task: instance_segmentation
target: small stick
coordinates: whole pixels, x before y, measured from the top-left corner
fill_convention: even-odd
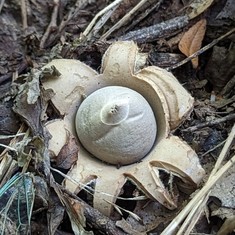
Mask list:
[[[208,180],[209,181],[216,173],[219,169],[229,150],[233,142],[235,134],[235,125],[234,125],[230,133],[230,134],[227,139],[224,146],[223,147],[222,151],[221,151],[219,156],[213,169]]]
[[[235,32],[235,28],[231,29],[230,31],[216,39],[215,39],[210,43],[202,48],[185,59],[178,63],[167,68],[165,69],[169,71],[170,71],[181,66],[186,63],[190,61],[194,58],[197,57],[206,51],[211,48],[216,44],[223,39],[227,37]]]
[[[158,0],[158,2],[154,4],[153,5],[154,1],[151,1],[147,4],[150,4],[144,9],[147,9],[143,11],[139,17],[138,15],[138,19],[136,19],[132,22],[131,23],[131,24],[126,25],[125,29],[126,33],[128,30],[129,32],[131,28],[132,29],[137,25],[145,18],[154,10],[157,11],[164,0]]]
[[[99,31],[111,16],[116,9],[117,9],[118,5],[114,7],[107,12],[97,21],[96,25],[92,28],[87,36],[88,41],[91,37],[96,37],[96,36]]]
[[[65,15],[59,26],[58,34],[61,33],[70,21],[77,13],[78,15],[78,13],[81,8],[85,8],[89,3],[92,3],[96,1],[94,0],[86,0],[80,1],[82,0],[77,0],[75,4],[74,3],[74,7],[71,7],[68,13],[68,14]],[[55,36],[58,37],[58,36],[59,35]]]
[[[27,11],[26,0],[21,0],[21,9],[22,21],[23,29],[26,29],[28,27],[27,18]]]
[[[185,132],[192,132],[205,127],[216,125],[220,123],[226,122],[227,121],[234,120],[235,118],[235,114],[233,113],[231,114],[230,114],[224,117],[220,118],[210,121],[203,123],[201,123],[197,125],[190,127],[187,128],[181,131]]]
[[[113,8],[121,2],[124,0],[116,0],[109,5],[96,14],[95,16],[85,30],[84,29],[83,36],[87,37],[86,36],[88,35],[95,24],[98,18],[107,12],[111,9]]]
[[[211,149],[210,149],[201,155],[200,154],[200,158],[204,157],[204,156],[218,148],[225,143],[226,140],[223,141]]]
[[[73,193],[72,193],[60,185],[56,183],[52,183],[55,184],[54,188],[57,193],[56,187],[57,187],[64,193],[76,200],[84,209],[84,215],[89,223],[96,229],[105,233],[105,234],[116,235],[126,235],[126,233],[124,232],[115,225],[115,221],[113,221],[106,216],[101,213],[97,210],[92,207],[85,202],[76,195]]]
[[[29,61],[26,60],[28,59],[24,59],[18,67],[16,71],[18,72],[18,74],[22,73],[27,67],[31,66]],[[0,85],[8,80],[12,78],[13,74],[13,72],[11,72],[9,73],[4,75],[0,77]]]
[[[132,31],[123,36],[119,37],[118,40],[126,41],[127,40],[133,40],[139,43],[141,43],[155,41],[159,38],[163,38],[163,37],[167,36],[173,32],[182,28],[188,24],[189,20],[187,16],[180,16],[174,18],[149,27],[134,31]]]
[[[104,40],[113,32],[125,24],[130,17],[141,7],[149,0],[142,0],[129,12],[120,20],[104,34],[101,36],[100,40]]]
[[[51,31],[55,30],[56,27],[57,29],[57,23],[56,23],[58,15],[59,10],[60,0],[53,0],[54,7],[53,10],[50,23],[49,24],[42,38],[41,39],[40,44],[40,48],[44,48],[45,46],[46,41],[48,38],[51,32]]]
[[[3,7],[5,0],[0,0],[1,1],[0,4],[0,14]]]

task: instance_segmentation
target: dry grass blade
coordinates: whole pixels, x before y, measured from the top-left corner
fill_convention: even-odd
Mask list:
[[[10,135],[4,136],[6,135],[0,135],[0,141],[2,139],[15,138],[19,136],[22,136],[26,134],[24,133],[19,133],[15,135]],[[7,149],[13,151],[17,152],[15,151],[17,151],[16,148],[6,145],[0,143],[0,146],[5,148],[7,151]],[[2,155],[2,153],[0,157],[1,159]]]
[[[44,48],[46,43],[46,39],[47,40],[49,36],[51,31],[55,29],[57,26],[57,19],[59,11],[59,0],[54,0],[53,2],[54,6],[51,17],[51,20],[41,40],[40,44],[40,48]]]
[[[204,207],[206,204],[209,197],[209,192],[207,195],[198,202],[196,206],[194,206],[182,225],[177,233],[177,235],[186,235],[190,234],[191,231],[197,222],[202,212]]]
[[[19,140],[18,141],[17,137],[26,135],[25,128],[24,124],[22,124],[20,128],[16,134],[11,136],[10,135],[10,139],[12,137],[14,138],[11,140],[9,145],[4,147],[8,147],[0,154],[0,160],[4,157],[8,150],[9,149],[15,150],[15,146],[16,146]]]
[[[235,162],[235,154],[228,162],[217,171],[212,171],[212,172],[208,180],[201,190],[197,193],[194,197],[178,215],[165,229],[162,233],[162,235],[174,234],[176,231],[176,229],[182,222],[190,213],[193,209],[194,207],[198,207],[200,204],[200,200],[204,201],[205,197],[207,196],[211,189],[215,184],[223,175],[230,167],[232,167]],[[230,133],[218,159],[218,163],[216,163],[216,166],[219,166],[222,158],[223,160],[228,151],[235,137],[235,125],[234,125]],[[181,234],[183,233],[178,233]]]
[[[98,35],[97,35],[100,30],[110,18],[118,7],[118,5],[117,5],[108,11],[102,16],[100,18],[95,25],[91,30],[87,36],[88,41],[91,37],[97,38],[96,37],[98,38]]]
[[[129,210],[127,210],[121,207],[116,204],[109,201],[106,201],[111,204],[112,204],[117,211],[120,215],[123,215],[122,211],[126,212],[127,213],[133,218],[138,221],[141,221],[141,219],[138,215],[134,213]]]
[[[113,195],[103,192],[95,190],[91,187],[90,187],[87,185],[82,183],[75,180],[69,176],[56,169],[52,167],[50,167],[52,171],[56,172],[68,180],[72,182],[80,187],[89,194],[93,195],[95,191],[100,194],[106,195],[112,197],[113,197]],[[132,198],[116,197],[116,199],[117,199],[129,201],[146,200],[146,196],[137,196]]]
[[[226,141],[224,146],[220,154],[212,171],[208,180],[209,181],[216,173],[219,169],[223,160],[224,160],[230,148],[233,143],[235,135],[235,125],[234,125],[229,136]]]
[[[0,220],[0,230],[1,234],[9,234],[9,226],[16,227],[19,234],[28,234],[30,229],[31,219],[34,202],[35,195],[35,191],[33,181],[33,176],[28,173],[26,174],[17,174],[12,177],[0,190]],[[11,221],[11,224],[10,224],[6,221]]]
[[[94,26],[99,17],[106,13],[107,12],[111,9],[113,8],[122,2],[124,0],[116,0],[109,5],[96,14],[95,16],[85,30],[84,29],[83,36],[85,36],[86,37],[90,32]]]
[[[0,135],[0,139],[12,138],[9,144],[10,145],[6,145],[0,144],[0,146],[1,146],[5,148],[0,155],[0,187],[1,187],[10,179],[12,175],[18,167],[18,164],[16,159],[9,154],[8,153],[9,150],[14,151],[16,155],[19,149],[20,143],[21,142],[22,142],[24,138],[27,138],[29,133],[25,130],[25,126],[23,125],[22,124],[20,128],[18,131],[15,135],[1,136]]]
[[[18,167],[17,161],[11,156],[7,154],[6,153],[0,161],[0,188],[10,179],[12,174],[15,172]]]

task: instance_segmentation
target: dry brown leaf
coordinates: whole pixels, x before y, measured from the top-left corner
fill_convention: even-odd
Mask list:
[[[79,149],[77,144],[76,139],[72,134],[68,133],[66,134],[68,135],[66,144],[63,146],[58,155],[56,161],[57,166],[64,169],[68,169],[77,161],[78,153]]]
[[[180,41],[178,46],[180,51],[187,56],[190,56],[201,48],[202,41],[204,37],[206,29],[206,19],[202,19],[190,28],[188,29],[190,30],[186,31]],[[198,57],[197,57],[193,59],[192,60],[193,69],[198,67]]]

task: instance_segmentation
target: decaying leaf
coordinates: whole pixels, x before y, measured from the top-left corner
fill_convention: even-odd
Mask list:
[[[68,169],[77,161],[79,148],[76,142],[76,140],[74,136],[67,131],[67,141],[60,151],[56,159],[56,165],[61,168],[66,169]]]
[[[43,92],[40,87],[40,79],[45,80],[49,78],[56,78],[61,74],[53,66],[47,69],[39,70],[34,69],[28,74],[22,76],[18,78],[19,82],[22,78],[24,82],[20,84],[18,83],[13,84],[12,92],[14,92],[15,96],[13,111],[22,117],[27,124],[31,129],[34,135],[38,136],[43,136],[43,130],[41,122],[45,115],[46,105],[53,95],[52,91]]]
[[[204,19],[202,19],[194,25],[184,34],[179,43],[179,50],[184,54],[187,56],[190,56],[201,48],[202,41],[204,37],[206,29],[206,20]],[[198,67],[198,57],[192,59],[192,64],[195,69]]]
[[[230,80],[231,80],[235,73],[235,44],[230,44],[232,45],[228,48],[224,47],[216,46],[213,47],[213,51],[205,69],[205,78],[209,80],[212,85],[213,83],[213,88],[217,93],[217,91],[221,91]],[[232,85],[230,90],[234,89]]]
[[[217,235],[223,235],[232,234],[230,233],[234,232],[235,228],[235,222],[234,224],[235,218],[235,216],[234,215],[233,217],[226,219],[224,223],[218,232]]]
[[[136,214],[139,215],[142,220],[141,223],[140,223],[133,218],[134,217],[129,216],[126,220],[134,229],[140,232],[142,232],[142,234],[147,233],[151,231],[164,224],[165,225],[169,223],[173,219],[173,215],[171,214],[169,210],[159,203],[155,201],[151,200],[147,201],[145,200],[143,201],[138,201],[137,200],[135,209],[132,211]]]
[[[39,78],[40,74],[41,73],[37,72],[32,76],[31,82],[30,80],[27,85],[28,86],[27,99],[27,103],[30,104],[34,104],[37,100],[40,95]]]
[[[84,205],[83,205],[76,200],[71,198],[65,194],[63,194],[59,188],[55,185],[54,184],[54,188],[60,200],[65,207],[67,212],[70,219],[72,228],[75,235],[93,235],[93,232],[86,231],[84,228],[86,225],[86,219],[84,215]]]
[[[144,235],[147,233],[140,232],[136,230],[124,219],[120,220],[116,222],[116,226],[120,228],[128,234],[139,235]]]
[[[221,12],[217,15],[216,19],[228,19],[228,18],[232,20],[235,20],[235,7],[234,0],[227,0],[224,7]]]
[[[49,234],[56,234],[56,231],[61,224],[64,218],[64,214],[65,210],[64,206],[62,205],[56,193],[52,190],[50,192],[50,199],[52,203],[53,201],[53,205],[50,204],[50,209],[48,212],[48,226]]]
[[[30,81],[28,84],[27,80],[24,84],[21,84],[18,88],[17,95],[15,99],[15,103],[13,109],[15,113],[22,117],[27,124],[31,129],[34,135],[41,135],[43,131],[42,132],[42,127],[40,121],[41,109],[42,111],[41,101],[38,97],[38,91],[36,92],[37,94],[33,95],[33,90],[29,89],[29,87]]]

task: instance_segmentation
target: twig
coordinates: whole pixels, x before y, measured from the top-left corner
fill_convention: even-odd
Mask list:
[[[113,8],[121,2],[124,0],[116,0],[109,5],[96,14],[95,16],[85,30],[84,29],[83,36],[87,37],[87,35],[88,35],[95,24],[98,18],[107,12],[111,9]]]
[[[225,97],[228,96],[229,93],[234,89],[235,85],[235,74],[227,83],[221,91],[220,94],[221,95]]]
[[[160,38],[167,36],[173,32],[182,28],[187,25],[189,21],[187,16],[179,16],[161,23],[135,31],[132,31],[125,35],[118,38],[118,40],[124,40],[122,41],[129,40],[133,40],[139,43],[148,42],[154,41]]]
[[[68,14],[65,15],[58,28],[58,35],[56,37],[62,32],[69,22],[78,12],[81,7],[85,7],[88,2],[88,0],[84,1],[77,0],[77,2],[76,2],[74,7],[71,7],[68,13]]]
[[[0,14],[3,7],[5,0],[1,0],[0,5]]]
[[[174,65],[167,68],[165,69],[169,71],[170,71],[176,68],[181,66],[186,63],[190,61],[194,58],[197,57],[206,51],[211,48],[216,44],[223,39],[227,37],[235,32],[235,28],[234,28],[225,34],[216,39],[215,39],[210,43],[202,48],[185,59],[178,63]]]
[[[64,30],[65,28],[72,19],[75,15],[76,16],[81,8],[85,8],[87,5],[88,4],[92,3],[96,0],[86,0],[80,1],[82,0],[77,0],[73,7],[71,7],[69,11],[64,17],[61,21],[58,27],[57,31],[58,32],[53,35],[47,43],[47,46],[51,45],[56,40],[58,39]]]
[[[27,10],[26,1],[28,0],[21,0],[21,9],[22,21],[23,29],[26,29],[28,27],[27,18]]]
[[[101,36],[100,40],[104,40],[113,32],[125,24],[130,17],[141,7],[149,0],[142,0],[129,12],[120,20],[104,34]]]
[[[25,58],[19,66],[18,69],[15,70],[19,73],[17,74],[19,74],[23,72],[27,67],[31,66],[30,61],[29,61],[26,59]],[[0,77],[0,85],[8,80],[12,78],[13,74],[13,72],[11,72],[9,73],[4,75]]]
[[[138,14],[138,18],[131,22],[131,24],[126,25],[125,30],[126,32],[131,30],[132,29],[137,25],[145,18],[154,10],[157,11],[162,3],[164,1],[162,0],[158,0],[158,2],[154,4],[155,0],[152,0],[147,3],[150,4],[146,7],[145,8],[145,9],[140,16]]]
[[[222,151],[221,151],[219,156],[213,169],[208,180],[209,181],[216,173],[219,169],[229,150],[233,142],[235,134],[235,125],[234,125],[230,133],[230,134],[227,139],[224,146],[223,147]]]
[[[101,213],[97,210],[92,207],[85,202],[80,199],[79,197],[67,190],[56,182],[54,187],[56,191],[57,191],[55,187],[57,187],[62,191],[74,199],[77,200],[78,203],[80,203],[82,208],[84,208],[84,214],[88,222],[96,229],[105,233],[105,234],[116,235],[127,235],[115,226],[115,221],[113,221]]]
[[[46,41],[48,38],[51,32],[55,30],[56,27],[57,29],[57,23],[56,23],[58,15],[60,3],[60,0],[53,0],[54,7],[53,10],[50,23],[49,24],[42,38],[41,39],[40,44],[40,48],[44,48],[45,46]]]
[[[169,225],[164,230],[161,234],[162,235],[174,234],[176,229],[184,219],[188,216],[190,212],[195,206],[195,205],[199,205],[199,201],[205,199],[205,198],[217,181],[221,178],[224,173],[228,171],[229,168],[233,166],[234,163],[235,165],[235,154],[229,161],[216,172],[214,170],[212,171],[208,180],[204,186],[202,188],[192,199],[185,207]],[[225,144],[217,161],[216,166],[220,166],[221,159],[225,159],[224,158],[230,147],[231,143],[234,139],[235,135],[235,123],[227,139],[226,144]]]
[[[92,36],[93,38],[94,36],[94,39],[99,31],[108,20],[116,9],[117,9],[118,5],[114,7],[107,12],[97,21],[96,25],[92,28],[87,36],[87,40],[90,40]]]
[[[204,157],[204,156],[218,148],[226,142],[226,140],[223,141],[211,149],[210,149],[201,155],[200,156],[201,158]]]
[[[228,121],[233,120],[235,119],[235,114],[233,113],[231,114],[230,114],[224,117],[220,118],[210,121],[203,123],[201,123],[197,125],[190,127],[187,128],[181,131],[185,132],[192,132],[205,127],[212,126]]]

